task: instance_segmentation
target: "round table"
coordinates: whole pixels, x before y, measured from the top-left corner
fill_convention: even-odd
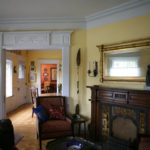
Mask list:
[[[67,150],[67,143],[72,142],[79,142],[83,144],[83,148],[82,146],[81,150],[101,150],[101,146],[90,141],[80,137],[67,136],[69,137],[63,137],[55,140],[51,142],[48,142],[46,148],[46,150]]]

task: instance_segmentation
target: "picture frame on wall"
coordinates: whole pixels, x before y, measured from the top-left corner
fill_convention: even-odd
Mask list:
[[[51,68],[50,70],[51,80],[52,82],[56,82],[57,80],[57,68]]]
[[[36,82],[36,73],[32,72],[29,74],[29,81],[32,82]]]
[[[44,81],[48,81],[48,78],[44,78]]]
[[[30,66],[30,72],[35,72],[36,70],[35,71],[35,66]]]
[[[48,76],[48,73],[43,73],[43,76]]]

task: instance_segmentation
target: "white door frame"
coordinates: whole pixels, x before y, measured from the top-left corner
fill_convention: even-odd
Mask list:
[[[38,93],[41,94],[41,65],[44,64],[57,64],[57,92],[58,94],[58,90],[59,78],[59,68],[60,60],[38,60],[38,71],[39,69],[38,74]]]
[[[5,54],[5,50],[53,50],[62,50],[62,95],[66,97],[67,99],[67,111],[71,111],[69,109],[69,75],[70,53],[70,38],[72,31],[48,31],[38,32],[34,31],[36,32],[0,32],[0,119],[2,119],[6,117],[6,112],[5,107],[6,109],[5,102],[6,97],[5,94],[5,62],[6,58]]]

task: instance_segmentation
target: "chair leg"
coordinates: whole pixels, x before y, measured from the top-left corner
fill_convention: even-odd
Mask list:
[[[40,150],[42,150],[42,141],[39,137],[39,142]]]
[[[32,111],[32,119],[34,114],[33,111],[32,109]]]
[[[34,113],[33,108],[35,107],[32,107],[32,119],[34,115]]]
[[[37,132],[37,139],[39,139],[39,136]]]

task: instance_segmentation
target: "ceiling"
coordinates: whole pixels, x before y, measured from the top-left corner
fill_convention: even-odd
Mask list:
[[[95,13],[116,7],[122,4],[133,1],[138,1],[136,0],[0,0],[0,19],[23,18],[61,18],[65,17],[76,18],[84,18]]]

